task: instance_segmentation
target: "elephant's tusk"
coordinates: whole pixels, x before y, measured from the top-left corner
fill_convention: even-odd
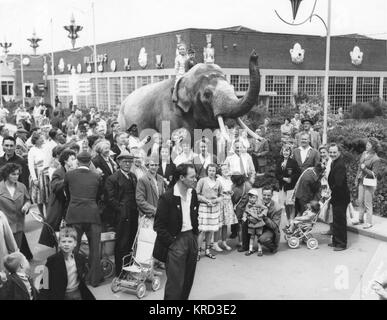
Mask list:
[[[247,126],[239,116],[237,119],[237,121],[241,126],[242,128],[246,130],[249,135],[254,138],[259,140],[263,140],[263,138],[258,135]]]
[[[227,133],[224,123],[222,116],[218,116],[217,118],[219,125],[219,129],[220,127],[221,134],[224,138],[226,141],[230,141],[229,135]]]

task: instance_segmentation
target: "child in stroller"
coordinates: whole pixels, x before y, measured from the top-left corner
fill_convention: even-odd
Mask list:
[[[255,236],[259,237],[263,231],[263,226],[265,226],[265,222],[263,221],[263,217],[267,214],[268,208],[258,201],[258,191],[255,189],[251,189],[248,193],[249,199],[244,212],[242,219],[243,221],[247,221],[248,225],[248,233],[250,236],[249,250],[245,254],[247,257],[255,252],[253,248]],[[261,245],[257,240],[258,244],[258,256],[262,256],[263,254]]]
[[[285,240],[287,240],[289,247],[293,248],[297,248],[301,241],[306,241],[309,249],[316,249],[318,246],[318,241],[312,237],[311,232],[320,212],[320,204],[317,200],[313,200],[307,204],[306,209],[301,216],[296,217],[291,222],[290,226],[284,230],[285,232]]]

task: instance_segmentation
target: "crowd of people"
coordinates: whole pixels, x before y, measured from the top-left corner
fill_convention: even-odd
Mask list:
[[[21,107],[16,111],[17,129],[12,136],[3,123],[0,127],[1,158],[0,207],[0,270],[9,272],[2,289],[8,299],[20,298],[35,299],[38,295],[27,275],[28,261],[33,259],[25,234],[25,218],[33,204],[55,231],[59,231],[59,241],[47,226],[43,226],[38,243],[51,247],[58,245],[61,251],[47,260],[47,267],[50,271],[50,285],[49,296],[62,299],[88,299],[90,295],[84,283],[98,286],[103,279],[100,267],[101,254],[100,250],[101,232],[115,231],[115,272],[118,277],[122,267],[122,258],[131,252],[139,226],[139,217],[146,217],[146,226],[157,233],[153,256],[155,267],[167,270],[166,299],[187,299],[192,285],[197,262],[203,257],[216,260],[216,252],[233,250],[229,239],[236,239],[238,252],[262,256],[267,252],[276,253],[279,245],[282,210],[286,213],[287,225],[284,232],[291,232],[299,223],[309,223],[317,214],[330,225],[331,245],[336,252],[347,249],[347,207],[351,200],[347,181],[345,164],[338,144],[322,145],[319,132],[313,130],[312,120],[295,115],[293,119],[285,119],[281,129],[282,150],[275,171],[278,186],[265,185],[256,189],[257,182],[268,174],[268,164],[270,119],[265,119],[263,125],[256,130],[257,138],[248,138],[246,130],[237,126],[228,129],[227,136],[216,134],[217,139],[212,141],[204,137],[193,143],[188,139],[188,132],[183,128],[173,132],[170,139],[166,139],[159,133],[140,139],[137,125],[122,129],[117,121],[104,119],[94,107],[86,113],[76,109],[66,119],[61,108],[55,108],[51,116],[42,103],[32,110],[32,114]],[[377,155],[378,141],[371,137],[360,160],[357,178],[361,214],[357,223],[365,223],[364,228],[372,228],[372,200],[380,170],[380,160]],[[79,250],[83,233],[87,235],[89,247],[88,270]],[[28,295],[20,293],[14,283],[21,283],[27,287]],[[278,201],[274,194],[274,189],[278,189]],[[8,114],[2,110],[0,118]]]

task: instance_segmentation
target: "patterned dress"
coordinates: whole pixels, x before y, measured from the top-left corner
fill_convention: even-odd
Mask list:
[[[234,211],[233,204],[231,199],[232,189],[233,184],[230,178],[226,178],[222,176],[218,176],[217,181],[219,181],[222,187],[223,192],[222,193],[223,197],[223,201],[220,204],[219,227],[226,226],[238,223],[238,221],[236,215]]]
[[[217,203],[211,206],[203,202],[201,202],[199,206],[198,215],[199,213],[199,231],[205,231],[203,232],[211,231],[215,232],[218,231],[219,227],[220,203]],[[213,180],[208,177],[203,177],[205,178],[200,179],[197,185],[197,193],[207,199],[211,200],[220,197],[222,194],[222,187],[219,181]]]

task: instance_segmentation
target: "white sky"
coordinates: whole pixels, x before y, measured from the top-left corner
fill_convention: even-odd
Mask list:
[[[316,18],[310,23],[297,27],[291,27],[280,21],[274,13],[275,8],[286,20],[291,20],[291,9],[290,0],[137,0],[95,0],[96,36],[96,42],[101,43],[187,28],[220,28],[241,25],[264,32],[299,33],[306,34],[325,35],[325,30],[321,22]],[[27,40],[32,34],[34,27],[38,37],[43,38],[37,53],[49,52],[52,48],[50,19],[53,18],[53,50],[71,49],[71,44],[63,27],[69,24],[73,12],[77,23],[84,27],[77,42],[77,47],[93,43],[91,0],[0,0],[0,42],[6,41],[14,43],[9,53],[17,53],[21,50],[25,53],[33,52]],[[387,39],[387,0],[332,0],[332,35],[358,33],[381,39]],[[312,8],[314,0],[302,0],[296,21],[305,20]],[[327,20],[327,0],[318,0],[315,12]]]

